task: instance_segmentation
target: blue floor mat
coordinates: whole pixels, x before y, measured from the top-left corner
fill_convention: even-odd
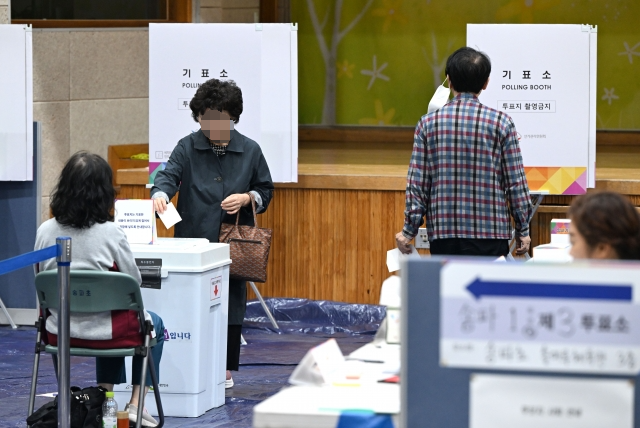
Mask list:
[[[240,370],[233,373],[235,386],[226,392],[226,402],[224,406],[209,411],[199,418],[184,418],[166,417],[165,427],[190,427],[200,426],[246,428],[252,427],[252,412],[255,405],[277,392],[287,384],[287,380],[295,367],[309,349],[331,338],[335,338],[345,355],[371,341],[378,326],[385,314],[384,308],[372,305],[352,305],[343,303],[297,299],[265,299],[281,328],[277,330],[272,327],[259,303],[254,301],[248,302],[247,313],[242,334],[249,345],[241,347]],[[14,330],[9,327],[0,327],[0,427],[25,427],[34,354],[35,328],[24,327]],[[91,358],[71,357],[71,384],[83,387],[95,385],[95,361]],[[40,365],[37,394],[56,392],[57,386],[51,356],[43,354]],[[36,397],[36,409],[52,398]]]

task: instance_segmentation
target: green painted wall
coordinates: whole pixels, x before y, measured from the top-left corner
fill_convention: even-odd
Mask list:
[[[586,23],[598,26],[597,129],[640,129],[640,0],[403,0],[296,0],[291,2],[292,21],[299,23],[299,118],[300,124],[315,124],[413,126],[424,113],[435,88],[444,78],[444,64],[448,55],[466,42],[466,23],[566,23],[577,24]],[[326,83],[327,74],[330,82],[335,81],[335,94]],[[325,41],[326,48],[323,56],[319,36]]]

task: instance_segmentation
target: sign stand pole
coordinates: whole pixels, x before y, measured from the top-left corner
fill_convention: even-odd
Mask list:
[[[58,289],[59,295],[58,328],[58,425],[61,428],[70,428],[70,386],[70,273],[71,251],[71,238],[67,237],[61,237],[56,240],[59,250],[57,259],[58,271]]]

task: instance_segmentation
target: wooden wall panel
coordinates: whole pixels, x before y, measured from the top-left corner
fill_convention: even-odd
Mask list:
[[[395,248],[395,234],[401,230],[404,222],[404,191],[338,190],[310,189],[277,189],[268,210],[258,216],[259,226],[274,229],[268,269],[268,279],[266,283],[257,285],[263,297],[292,297],[360,303],[378,304],[381,284],[390,274],[386,267],[386,251]],[[118,198],[149,198],[149,190],[139,185],[121,185]],[[161,221],[157,220],[158,236],[163,237],[173,236],[173,229],[166,231]],[[249,298],[255,298],[253,292],[249,290]],[[428,254],[428,250],[421,250],[421,254]]]
[[[401,230],[404,220],[404,186],[406,182],[406,166],[410,155],[413,129],[346,128],[324,129],[300,127],[300,174],[298,183],[277,184],[273,201],[266,213],[259,215],[259,225],[273,229],[273,240],[268,269],[268,282],[257,285],[265,297],[294,297],[362,303],[378,303],[381,282],[389,276],[386,267],[386,251],[395,247],[395,234]],[[629,195],[633,204],[640,207],[640,169],[636,167],[640,154],[640,133],[598,133],[598,188],[613,190]],[[531,224],[532,246],[548,243],[550,239],[549,222],[554,218],[564,218],[573,196],[547,196]],[[128,185],[136,180],[121,181],[118,198],[149,198],[149,191],[143,186],[146,178],[137,185]],[[172,230],[166,230],[158,220],[158,236],[172,236]],[[428,250],[418,250],[422,254],[429,254]]]
[[[379,301],[380,285],[389,275],[386,266],[386,251],[395,248],[395,234],[401,230],[404,220],[404,191],[305,189],[277,188],[268,210],[258,216],[259,226],[273,229],[273,238],[268,269],[268,281],[264,284],[257,284],[264,297],[293,297],[375,304]],[[550,223],[553,218],[566,218],[566,212],[572,197],[546,197],[543,204],[531,223],[532,247],[550,242]],[[148,189],[140,185],[121,185],[118,198],[149,198]],[[173,229],[167,231],[158,219],[158,236],[172,236]],[[629,196],[635,206],[640,206],[640,196]],[[256,298],[250,290],[248,298]],[[423,254],[429,254],[428,250],[419,250]]]
[[[268,282],[258,285],[264,297],[301,297],[313,299],[365,303],[378,303],[381,282],[389,276],[386,266],[386,251],[395,247],[394,235],[403,224],[397,221],[404,208],[403,192],[338,190],[292,189],[277,189],[268,211],[259,216],[260,227],[272,228],[274,232],[268,272]]]

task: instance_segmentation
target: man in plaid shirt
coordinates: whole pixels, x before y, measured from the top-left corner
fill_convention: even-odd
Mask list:
[[[404,253],[411,253],[409,242],[416,236],[425,216],[430,244],[431,254],[504,256],[508,255],[512,229],[511,216],[514,223],[517,242],[516,252],[521,255],[528,251],[530,243],[529,228],[532,206],[515,127],[511,118],[506,114],[481,104],[477,96],[488,86],[491,67],[489,59],[485,54],[465,46],[448,57],[445,73],[454,98],[438,110],[422,117],[415,130],[413,151],[407,177],[405,221],[403,230],[396,235],[398,248]]]

